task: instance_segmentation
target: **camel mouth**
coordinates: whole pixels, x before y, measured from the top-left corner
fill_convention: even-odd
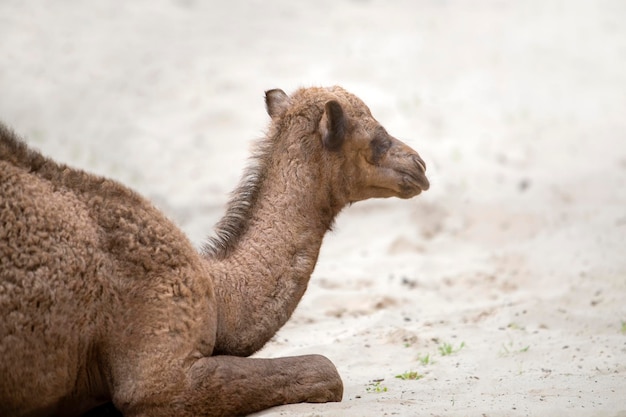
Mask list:
[[[430,188],[430,183],[425,173],[426,169],[426,164],[421,157],[417,153],[415,152],[407,155],[409,160],[405,159],[404,164],[396,169],[401,178],[400,190],[402,191],[401,198],[409,198],[417,195]]]
[[[399,173],[404,177],[407,182],[417,187],[422,191],[427,191],[430,187],[430,183],[426,176],[426,165],[422,158],[416,153],[410,156],[410,163],[406,166],[398,169]]]
[[[408,172],[404,174],[408,180],[409,181],[414,184],[418,187],[423,191],[427,191],[430,187],[430,183],[425,174],[420,172],[421,173],[412,173]]]
[[[421,192],[426,191],[430,188],[430,183],[424,172],[420,169],[419,171],[402,169],[397,171],[401,178],[401,183],[399,184],[400,194],[400,198],[410,198],[419,195]],[[420,168],[424,166],[421,163]]]

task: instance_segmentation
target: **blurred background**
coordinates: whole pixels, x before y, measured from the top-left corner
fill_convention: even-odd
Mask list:
[[[434,167],[452,169],[445,181],[480,192],[485,178],[456,171],[453,166],[468,160],[477,165],[501,165],[502,182],[510,171],[502,166],[526,167],[512,185],[533,186],[533,166],[551,166],[549,178],[585,176],[596,161],[618,167],[624,164],[626,30],[622,23],[626,7],[621,1],[576,2],[542,1],[520,2],[494,1],[318,1],[314,2],[256,1],[205,2],[190,0],[136,1],[120,4],[103,1],[61,1],[45,2],[4,0],[0,6],[2,30],[0,81],[0,114],[3,120],[47,153],[81,167],[117,177],[182,213],[208,204],[236,183],[251,140],[262,135],[267,121],[263,105],[263,90],[278,87],[289,92],[300,86],[340,84],[362,97],[389,131],[414,145]],[[585,162],[576,173],[558,169],[565,159],[584,158]],[[178,189],[192,190],[188,202]]]
[[[117,179],[144,194],[181,226],[197,246],[210,233],[245,166],[251,143],[264,134],[268,121],[263,100],[265,90],[279,87],[289,93],[301,86],[339,84],[363,99],[390,133],[416,148],[427,163],[432,189],[410,201],[389,200],[360,203],[339,216],[336,232],[327,239],[310,290],[292,321],[298,326],[314,321],[320,325],[301,331],[287,324],[283,345],[279,336],[267,354],[300,353],[315,334],[315,343],[345,343],[334,355],[347,379],[347,396],[357,396],[366,373],[351,359],[368,337],[384,338],[389,327],[402,329],[422,340],[429,322],[450,326],[450,314],[463,320],[510,305],[536,311],[535,326],[554,313],[552,306],[578,312],[597,307],[540,340],[549,345],[563,333],[580,335],[570,345],[590,343],[591,329],[604,329],[609,344],[617,350],[602,375],[612,375],[603,385],[610,407],[620,403],[611,378],[624,377],[624,342],[611,333],[626,317],[626,27],[626,1],[382,0],[253,1],[139,0],[126,2],[1,0],[0,5],[0,118],[33,146],[62,162]],[[482,324],[475,324],[484,334],[510,320],[507,308]],[[474,367],[490,364],[488,355],[476,354]],[[464,379],[439,389],[461,392]],[[392,355],[382,363],[372,362],[372,369],[387,369]],[[583,400],[592,407],[593,391],[583,391]],[[337,304],[367,315],[344,314]],[[373,336],[358,332],[359,324],[373,330]],[[582,385],[593,370],[592,366],[579,377]],[[494,383],[514,394],[516,387]],[[572,358],[558,358],[563,367]],[[473,345],[488,344],[486,336]]]
[[[0,5],[1,40],[0,45],[0,118],[46,153],[86,169],[118,178],[157,201],[185,227],[192,217],[223,201],[225,195],[237,182],[252,140],[263,135],[268,120],[263,107],[263,91],[277,87],[289,92],[300,86],[340,84],[361,97],[390,132],[413,145],[427,160],[435,185],[429,195],[458,193],[493,195],[489,181],[504,189],[529,188],[558,177],[587,181],[593,170],[607,165],[623,170],[625,154],[626,30],[622,24],[626,8],[622,1],[573,2],[567,1],[378,1],[372,0],[299,2],[238,0],[226,2],[183,0],[132,1],[122,4],[105,1],[3,1]],[[189,225],[188,231],[197,243],[207,233]],[[560,167],[573,159],[583,161],[574,172]],[[467,164],[480,169],[472,174],[463,167]],[[616,186],[607,178],[606,190]],[[534,174],[533,167],[546,168]]]

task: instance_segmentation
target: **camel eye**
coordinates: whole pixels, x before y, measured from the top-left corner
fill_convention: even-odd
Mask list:
[[[387,135],[378,135],[370,142],[370,146],[372,153],[372,163],[377,164],[384,154],[388,151],[391,146],[391,142]]]

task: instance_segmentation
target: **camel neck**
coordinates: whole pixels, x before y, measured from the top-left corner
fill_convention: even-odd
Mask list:
[[[242,231],[235,244],[223,255],[211,260],[219,313],[215,354],[224,354],[248,356],[263,346],[289,318],[306,290],[311,275],[314,269],[325,232],[329,229],[340,208],[333,208],[329,192],[320,187],[320,173],[298,164],[283,160],[272,162],[260,177],[261,181],[247,213],[245,226],[239,227]]]

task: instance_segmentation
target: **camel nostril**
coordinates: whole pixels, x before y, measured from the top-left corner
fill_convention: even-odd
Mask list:
[[[416,165],[418,165],[418,166],[423,173],[425,173],[426,169],[426,165],[424,161],[417,155],[413,155],[413,160]]]

